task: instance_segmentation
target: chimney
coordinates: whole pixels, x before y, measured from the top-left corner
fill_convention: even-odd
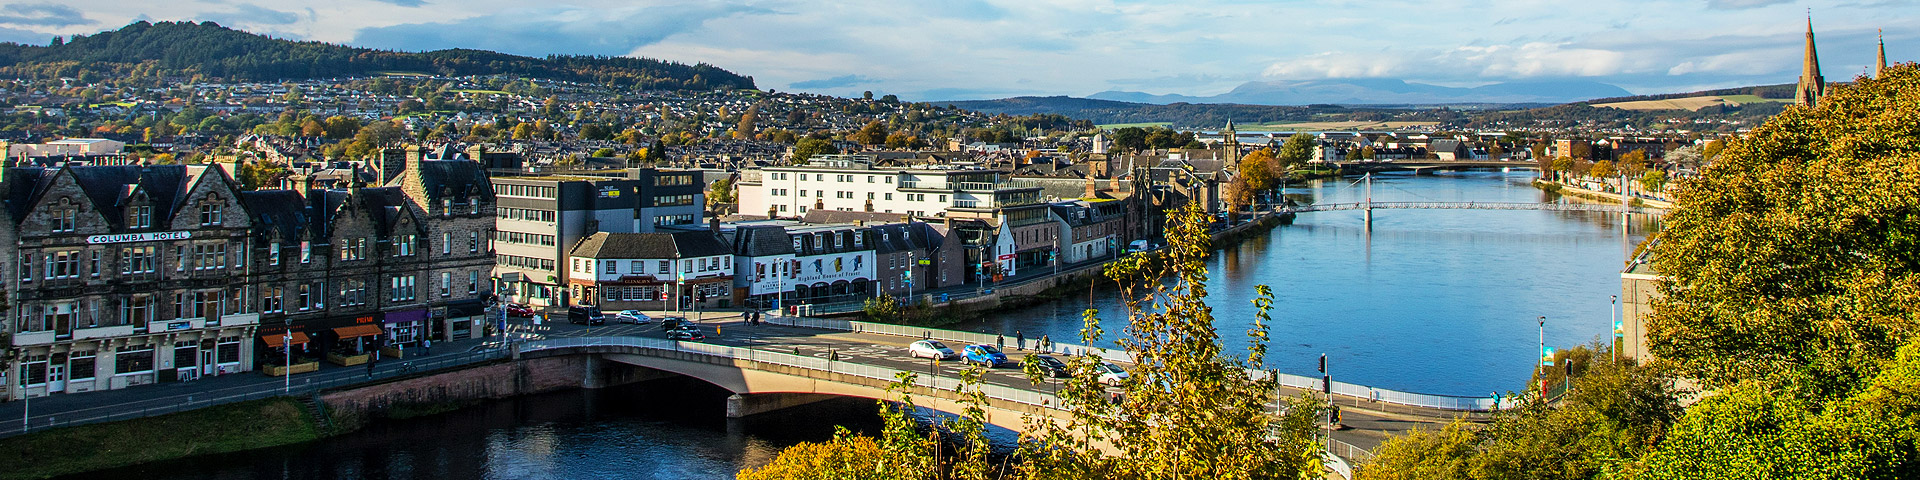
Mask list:
[[[720,232],[720,219],[715,216],[709,216],[710,226],[710,232],[715,235],[718,235]]]
[[[1098,190],[1098,181],[1090,176],[1086,180],[1084,198],[1095,198]]]

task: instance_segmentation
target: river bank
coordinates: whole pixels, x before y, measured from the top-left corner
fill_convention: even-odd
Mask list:
[[[1616,204],[1622,202],[1621,194],[1588,189],[1568,184],[1541,179],[1534,179],[1532,185],[1545,191],[1571,197],[1607,203]],[[1673,208],[1673,203],[1654,199],[1635,197],[1630,200],[1630,205],[1651,209],[1666,210]]]
[[[324,438],[329,432],[317,425],[312,411],[290,396],[222,405],[160,416],[55,429],[0,439],[0,466],[0,480],[38,479],[77,474],[150,462],[303,443]]]

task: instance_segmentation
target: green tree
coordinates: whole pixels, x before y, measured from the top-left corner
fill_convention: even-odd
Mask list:
[[[1645,191],[1658,192],[1664,188],[1668,180],[1665,170],[1648,170],[1640,176],[1639,181]]]
[[[1275,156],[1282,168],[1300,165],[1311,159],[1314,149],[1317,144],[1317,137],[1310,134],[1301,133],[1292,136],[1282,145],[1280,150]]]
[[[275,186],[283,178],[289,174],[285,164],[278,162],[258,161],[256,162],[244,162],[239,165],[235,176],[244,190],[258,190]]]
[[[1616,172],[1613,161],[1601,160],[1592,165],[1588,170],[1588,175],[1593,177],[1604,178],[1609,178],[1615,176]]]
[[[839,153],[830,141],[820,139],[809,138],[798,141],[793,150],[793,162],[800,165],[815,155],[834,154]]]
[[[1250,153],[1240,160],[1240,177],[1246,179],[1249,195],[1270,190],[1278,186],[1280,171],[1279,165],[1270,149],[1263,148]]]
[[[1663,277],[1648,323],[1648,348],[1711,387],[1731,385],[1743,379],[1788,375],[1807,379],[1805,394],[1823,397],[1843,392],[1867,376],[1920,328],[1920,256],[1920,217],[1910,213],[1920,210],[1920,146],[1911,127],[1920,123],[1920,103],[1911,100],[1920,90],[1920,69],[1907,66],[1889,69],[1887,76],[1839,88],[1816,108],[1790,108],[1731,145],[1677,191],[1676,204],[1652,248],[1654,269]]]

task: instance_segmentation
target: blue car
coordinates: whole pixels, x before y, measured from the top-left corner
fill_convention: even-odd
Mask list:
[[[964,346],[963,353],[964,361],[970,364],[981,364],[990,368],[1009,363],[1008,357],[994,346],[982,344]]]

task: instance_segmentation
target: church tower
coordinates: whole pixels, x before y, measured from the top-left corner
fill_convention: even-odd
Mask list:
[[[1795,103],[1804,106],[1816,106],[1820,98],[1824,96],[1826,83],[1821,75],[1815,47],[1815,39],[1809,16],[1805,42],[1805,55],[1803,63],[1803,71],[1796,90]]]
[[[1879,37],[1875,75],[1873,76],[1877,79],[1884,78],[1884,72],[1887,67],[1886,53],[1885,52],[1883,30]]]
[[[1236,168],[1239,160],[1240,152],[1240,144],[1237,138],[1237,133],[1231,119],[1229,119],[1224,130],[1221,132],[1223,136],[1223,143],[1225,147],[1227,156],[1226,161],[1226,166],[1230,168]]]

